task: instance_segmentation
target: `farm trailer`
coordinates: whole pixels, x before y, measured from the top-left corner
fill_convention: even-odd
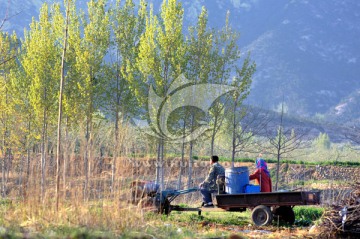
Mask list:
[[[242,212],[249,208],[252,212],[251,219],[255,225],[260,226],[268,225],[272,222],[273,218],[277,218],[282,221],[292,225],[295,221],[295,215],[293,209],[294,206],[303,205],[316,205],[320,204],[320,191],[300,191],[280,192],[258,193],[225,194],[215,195],[216,200],[215,207],[211,208],[206,207],[192,208],[184,208],[177,205],[172,205],[171,203],[177,196],[197,191],[198,191],[197,187],[192,189],[182,190],[166,190],[156,193],[155,198],[155,204],[159,213],[169,214],[172,211],[197,211],[200,216],[202,211],[209,212],[224,212],[228,211],[237,212]]]
[[[220,182],[218,193],[214,195],[215,199],[215,207],[211,208],[204,207],[194,208],[185,208],[178,205],[173,205],[172,203],[178,196],[198,191],[198,188],[193,188],[182,190],[163,190],[159,191],[159,187],[154,182],[146,181],[134,181],[131,186],[132,188],[132,203],[143,203],[143,205],[155,207],[157,212],[168,215],[172,211],[196,211],[200,216],[203,211],[210,212],[224,212],[228,211],[237,212],[242,212],[249,208],[252,212],[251,218],[254,224],[258,226],[268,225],[272,222],[273,218],[277,218],[282,221],[292,225],[295,221],[295,215],[293,209],[294,206],[303,205],[316,205],[320,204],[320,191],[301,191],[250,193],[243,193],[231,194],[225,193],[224,186]]]

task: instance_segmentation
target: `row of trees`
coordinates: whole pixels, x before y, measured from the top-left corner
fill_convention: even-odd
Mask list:
[[[239,108],[249,92],[255,65],[248,56],[239,66],[240,52],[237,42],[239,34],[231,29],[226,15],[225,26],[219,30],[211,29],[207,24],[207,10],[203,8],[195,25],[185,29],[183,25],[184,8],[175,0],[164,0],[158,14],[143,0],[136,6],[132,0],[119,1],[109,7],[106,0],[89,0],[86,13],[77,8],[74,0],[65,0],[63,9],[60,4],[49,5],[45,2],[40,10],[39,20],[33,19],[29,29],[24,31],[24,39],[19,40],[16,34],[0,33],[0,106],[1,112],[0,119],[1,151],[3,176],[2,183],[2,196],[6,195],[6,175],[13,159],[25,158],[26,166],[23,170],[27,175],[24,180],[28,180],[30,162],[39,155],[41,190],[40,197],[44,197],[46,186],[46,177],[49,161],[53,155],[57,155],[57,192],[59,189],[60,165],[65,186],[69,155],[80,151],[84,164],[84,199],[88,198],[89,181],[96,157],[104,153],[104,145],[98,142],[97,129],[101,123],[110,120],[113,124],[113,129],[107,140],[106,154],[112,157],[111,188],[115,190],[116,159],[124,153],[124,126],[129,119],[136,117],[146,119],[148,92],[151,86],[159,97],[166,98],[174,87],[175,79],[182,74],[193,84],[209,83],[230,85],[236,89],[233,93],[225,95],[215,102],[207,114],[193,107],[183,107],[174,111],[166,124],[177,134],[184,137],[197,130],[199,117],[208,121],[210,129],[204,137],[211,137],[211,154],[213,154],[216,137],[220,129],[226,128],[234,132],[238,126]],[[157,146],[154,152],[159,162],[163,161],[167,143],[165,138],[148,138]],[[182,160],[193,159],[193,151],[196,141],[182,142]],[[159,163],[157,178],[161,184],[163,180],[162,164]],[[233,122],[230,127],[223,127],[224,120]],[[237,150],[236,137],[234,133],[233,152]],[[188,174],[190,184],[192,172],[190,168]],[[231,107],[229,115],[223,112]]]
[[[60,192],[60,177],[65,191],[71,158],[77,156],[82,160],[83,194],[86,200],[92,186],[90,180],[92,173],[98,170],[98,160],[102,155],[112,158],[110,188],[113,193],[116,189],[116,175],[120,174],[117,159],[125,155],[133,157],[137,149],[157,157],[156,179],[162,184],[164,180],[163,162],[166,152],[180,152],[182,163],[188,160],[189,170],[179,169],[178,187],[182,186],[183,176],[187,175],[188,188],[192,182],[192,163],[194,152],[204,148],[203,144],[208,144],[206,154],[221,154],[225,145],[234,163],[235,156],[245,152],[255,153],[262,152],[277,158],[276,188],[279,180],[280,159],[299,149],[310,147],[305,138],[307,131],[285,127],[283,122],[284,110],[278,115],[272,116],[256,109],[243,107],[242,103],[249,93],[255,66],[248,56],[240,62],[240,52],[237,42],[239,34],[232,30],[225,15],[225,26],[219,30],[211,29],[207,24],[207,11],[203,8],[195,25],[185,29],[183,25],[184,10],[176,0],[164,0],[159,13],[155,14],[152,6],[143,1],[136,5],[130,0],[123,2],[117,1],[115,5],[106,6],[106,0],[90,1],[86,13],[76,8],[75,1],[65,0],[63,7],[59,4],[41,6],[39,20],[33,20],[29,30],[25,30],[23,39],[5,32],[0,34],[0,132],[1,140],[0,151],[2,174],[1,194],[6,197],[10,169],[16,161],[21,183],[29,187],[30,162],[38,161],[40,174],[35,176],[40,182],[39,197],[44,198],[48,176],[56,175],[56,192]],[[159,106],[174,95],[174,89],[200,84],[214,84],[231,86],[234,90],[213,101],[207,113],[193,106],[185,106],[186,99],[180,99],[183,106],[165,114],[166,122],[154,106]],[[133,118],[150,120],[152,115],[158,120],[149,126],[163,137],[153,137],[134,130],[128,123]],[[330,150],[330,141],[327,135],[321,134],[314,142]],[[186,140],[202,126],[202,121],[206,121],[208,130],[197,138]],[[173,144],[166,136],[169,132],[183,140]],[[153,105],[147,104],[152,89],[157,97]],[[185,96],[196,102],[198,91]]]

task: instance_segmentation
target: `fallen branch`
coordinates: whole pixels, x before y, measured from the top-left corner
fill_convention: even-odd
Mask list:
[[[330,209],[326,211],[323,216],[321,225],[319,225],[322,230],[318,237],[319,238],[335,238],[345,236],[348,238],[358,238],[360,235],[360,183],[358,181],[351,186],[352,190],[347,198],[337,201],[336,204],[332,205]]]

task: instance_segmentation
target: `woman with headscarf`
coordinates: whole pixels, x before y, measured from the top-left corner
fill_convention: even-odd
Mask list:
[[[255,180],[256,183],[260,185],[260,191],[263,192],[272,192],[272,184],[270,176],[270,172],[268,170],[267,165],[264,159],[260,158],[257,158],[256,161],[256,171],[252,174],[249,177],[250,180]]]

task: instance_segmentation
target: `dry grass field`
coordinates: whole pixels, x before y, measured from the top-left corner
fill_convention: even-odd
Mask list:
[[[8,195],[0,200],[0,235],[12,238],[135,238],[238,238],[288,238],[315,238],[318,231],[313,225],[319,224],[318,220],[326,207],[325,202],[335,201],[339,195],[334,191],[346,182],[339,180],[317,179],[324,177],[312,168],[300,168],[296,165],[291,165],[292,170],[282,171],[282,187],[290,189],[298,188],[305,190],[322,189],[323,193],[322,199],[324,203],[321,207],[295,207],[296,221],[294,226],[279,225],[274,219],[273,225],[265,227],[257,227],[252,224],[249,211],[241,213],[235,212],[210,213],[206,212],[199,216],[194,212],[172,212],[169,216],[157,214],[148,209],[136,204],[131,203],[131,180],[154,180],[155,165],[153,159],[122,159],[118,160],[118,171],[114,190],[110,186],[110,166],[105,158],[102,163],[102,170],[94,171],[89,181],[89,194],[85,198],[84,187],[85,177],[81,175],[82,168],[81,163],[74,159],[70,165],[65,184],[61,184],[60,203],[56,211],[55,180],[49,174],[46,183],[46,191],[43,198],[40,197],[40,184],[35,161],[31,166],[32,170],[27,181],[16,171],[10,173],[7,181]],[[174,158],[165,161],[165,188],[177,188],[179,172],[179,159]],[[198,185],[207,173],[208,161],[196,160],[193,166],[193,186]],[[201,201],[200,192],[196,192],[180,196],[173,203],[196,208]],[[251,172],[253,163],[237,163],[237,166],[248,166]],[[181,184],[184,189],[188,183],[184,179]],[[231,165],[227,162],[222,162],[227,167]],[[270,164],[268,168],[273,169],[274,165]],[[359,168],[352,168],[355,172]],[[332,170],[342,170],[333,168]]]

